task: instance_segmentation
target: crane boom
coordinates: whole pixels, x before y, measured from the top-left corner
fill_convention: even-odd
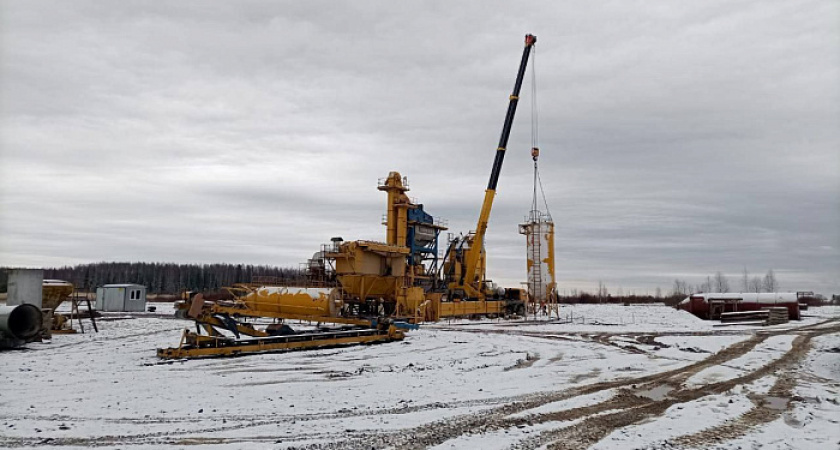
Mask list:
[[[478,296],[480,290],[473,284],[481,281],[478,269],[483,249],[483,242],[486,231],[499,177],[519,98],[519,94],[532,47],[536,42],[535,35],[527,34],[525,38],[525,44],[513,91],[509,98],[509,104],[489,180],[474,236],[465,257],[465,269],[460,280],[453,282],[450,288],[463,289],[468,296],[473,297]]]

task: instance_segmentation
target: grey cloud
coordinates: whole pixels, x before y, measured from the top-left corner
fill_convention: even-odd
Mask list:
[[[294,265],[311,255],[329,237],[380,239],[384,199],[374,183],[394,169],[411,178],[411,192],[431,213],[447,218],[454,233],[474,229],[525,32],[535,32],[542,178],[557,227],[558,274],[563,288],[592,287],[599,279],[628,291],[669,287],[675,276],[694,282],[718,269],[735,276],[745,266],[756,274],[775,268],[784,288],[840,292],[840,35],[840,7],[831,1],[684,2],[669,4],[538,2],[525,6],[503,2],[392,4],[385,2],[27,2],[0,2],[0,262],[6,264],[59,264],[105,259],[134,259],[197,262],[232,261]],[[515,229],[530,205],[532,163],[529,157],[530,72],[523,93],[488,234],[491,278],[514,285],[524,278],[524,244]]]

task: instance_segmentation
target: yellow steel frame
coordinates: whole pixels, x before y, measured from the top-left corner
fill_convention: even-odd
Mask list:
[[[216,332],[211,327],[219,327],[227,329],[227,324],[215,317],[208,315],[206,315],[197,320],[205,329],[211,335]],[[270,335],[265,332],[244,324],[236,323],[236,329],[239,333],[255,337],[266,337]]]
[[[476,231],[466,256],[466,278],[463,286],[454,286],[458,288],[463,288],[469,297],[480,297],[480,286],[483,281],[484,275],[479,269],[479,264],[483,250],[483,242],[488,225],[490,213],[495,195],[495,190],[491,189],[487,189],[480,213]]]
[[[249,317],[256,318],[271,318],[308,321],[310,322],[342,324],[364,326],[370,326],[372,321],[364,319],[337,317],[302,315],[283,313],[277,313],[266,311],[257,311],[239,307],[230,307],[218,305],[212,305],[209,310],[209,314],[227,314],[231,316]]]
[[[164,359],[181,359],[217,357],[298,350],[349,345],[381,343],[404,339],[404,333],[392,326],[387,330],[372,330],[372,334],[351,336],[340,336],[335,333],[313,334],[309,340],[282,342],[272,342],[271,338],[248,341],[232,341],[228,338],[209,336],[203,336],[184,329],[179,347],[175,348],[157,349],[157,357]]]

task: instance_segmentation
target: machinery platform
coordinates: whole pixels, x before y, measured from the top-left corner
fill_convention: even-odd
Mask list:
[[[205,336],[184,330],[180,345],[176,348],[163,348],[157,350],[157,357],[164,359],[185,359],[219,357],[313,349],[350,345],[381,343],[402,340],[405,333],[392,325],[387,327],[369,328],[323,332],[310,332],[279,336],[263,337],[258,337],[247,339],[235,339],[224,336]]]

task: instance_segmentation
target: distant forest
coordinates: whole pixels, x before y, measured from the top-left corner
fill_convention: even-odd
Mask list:
[[[145,285],[149,294],[177,294],[183,290],[200,291],[213,291],[236,283],[251,282],[254,277],[272,277],[282,279],[295,279],[301,277],[301,271],[296,268],[285,268],[261,265],[225,264],[202,264],[148,263],[101,262],[95,263],[44,269],[44,278],[65,280],[72,283],[80,290],[92,291],[98,286],[115,283],[133,283]],[[0,292],[6,292],[8,280],[7,268],[0,268]]]

